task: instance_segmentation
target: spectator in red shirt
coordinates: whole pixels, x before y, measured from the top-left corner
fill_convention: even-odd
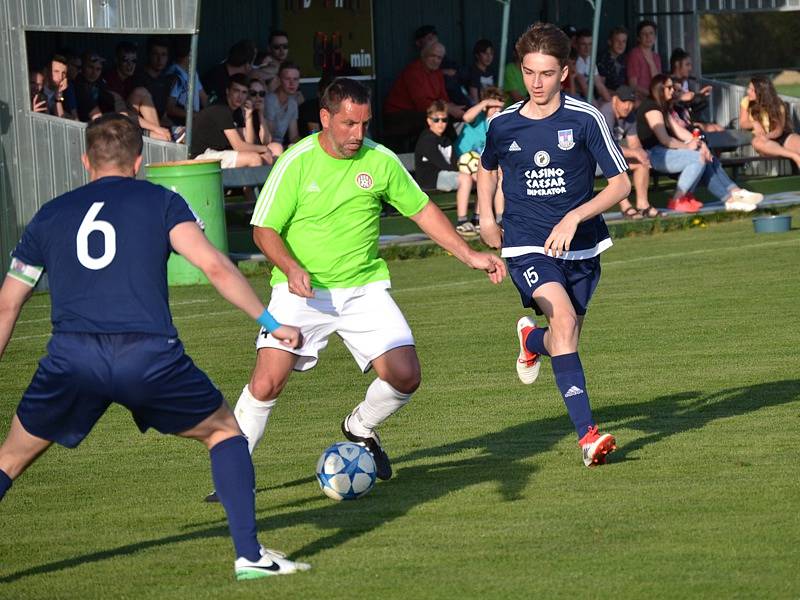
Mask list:
[[[419,58],[405,67],[392,87],[387,97],[384,107],[384,132],[386,136],[404,138],[413,144],[417,137],[426,127],[426,111],[434,101],[439,100],[446,102],[448,115],[460,120],[463,115],[463,108],[451,103],[445,88],[444,77],[440,67],[445,54],[445,48],[440,42],[433,42],[422,49]]]

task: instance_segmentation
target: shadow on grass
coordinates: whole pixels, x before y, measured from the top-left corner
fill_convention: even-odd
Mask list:
[[[433,448],[418,450],[396,458],[396,477],[390,481],[381,483],[371,494],[354,503],[327,503],[321,507],[304,509],[258,518],[259,531],[265,532],[300,525],[314,524],[319,530],[332,532],[297,550],[296,555],[307,558],[349,542],[395,519],[405,515],[414,508],[442,497],[452,492],[488,482],[495,482],[505,502],[524,500],[523,491],[538,468],[526,460],[554,448],[571,430],[567,416],[561,416],[523,423],[500,431]],[[760,409],[800,400],[800,380],[784,380],[759,385],[725,389],[707,393],[692,391],[656,397],[650,401],[605,407],[595,411],[598,421],[610,431],[621,428],[639,431],[643,434],[629,441],[619,440],[621,448],[610,458],[614,463],[635,459],[638,450],[680,433],[700,429],[714,420],[750,413]],[[0,577],[0,583],[8,583],[30,576],[58,571],[133,553],[153,547],[212,537],[226,536],[229,532],[223,519],[204,528],[73,557],[20,570]],[[305,498],[276,508],[291,509],[308,504],[311,499]],[[303,478],[284,485],[308,484],[312,478]],[[576,470],[580,461],[577,447],[575,453]],[[463,458],[453,458],[466,453],[471,456]],[[426,464],[413,465],[418,460]]]

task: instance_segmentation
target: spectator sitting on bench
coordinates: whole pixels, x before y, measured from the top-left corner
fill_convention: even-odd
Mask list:
[[[697,212],[703,205],[694,197],[693,192],[698,185],[705,185],[711,193],[725,203],[726,210],[737,211],[752,211],[761,201],[764,195],[739,188],[726,174],[718,159],[713,156],[703,140],[695,137],[673,117],[671,106],[675,92],[673,81],[668,75],[661,74],[654,77],[650,84],[650,94],[639,107],[637,118],[637,134],[643,146],[647,151],[652,167],[659,172],[680,174],[675,192],[667,207],[672,210],[690,213]]]
[[[274,159],[271,151],[266,145],[246,142],[240,131],[245,125],[241,108],[248,96],[249,87],[247,78],[241,72],[230,76],[225,98],[223,102],[213,104],[199,112],[194,123],[190,155],[195,159],[220,159],[222,168],[251,167],[272,164]]]
[[[595,104],[599,105],[604,102],[611,102],[611,95],[605,84],[603,77],[599,75],[598,69],[594,62],[591,54],[593,37],[591,31],[587,29],[583,29],[578,32],[576,49],[577,51],[575,83],[577,92],[584,100],[588,99],[590,73],[594,72],[594,78]]]
[[[166,73],[170,78],[172,83],[166,103],[167,115],[175,125],[182,126],[186,124],[187,106],[191,106],[195,115],[208,105],[209,98],[196,72],[193,74],[195,87],[192,102],[188,100],[189,89],[190,51],[190,44],[188,36],[179,36],[174,46],[174,54],[175,62],[167,68]]]
[[[724,127],[714,123],[702,122],[696,117],[708,108],[708,98],[712,90],[712,86],[708,85],[698,89],[695,78],[691,76],[693,68],[691,56],[681,48],[676,48],[670,56],[671,77],[676,89],[675,100],[673,104],[677,115],[688,129],[697,127],[706,132],[713,132],[724,131]]]
[[[122,41],[115,48],[115,66],[104,75],[108,91],[114,94],[115,105],[129,107],[136,116],[140,128],[147,131],[151,138],[166,141],[172,141],[170,129],[161,126],[159,116],[150,93],[147,89],[135,84],[134,74],[138,60],[137,51],[137,46],[127,41]]]
[[[229,50],[226,60],[216,65],[206,72],[202,78],[202,82],[211,103],[224,102],[230,77],[236,74],[242,74],[246,76],[250,73],[253,61],[256,55],[256,47],[254,42],[248,39],[244,39],[235,43]]]
[[[597,68],[598,72],[603,78],[604,83],[609,92],[612,92],[622,85],[627,85],[626,55],[628,32],[624,27],[616,26],[610,32],[607,42],[608,48],[599,55],[597,62]]]
[[[31,69],[29,72],[29,87],[31,102],[31,111],[39,113],[47,113],[48,111],[47,100],[43,93],[43,90],[45,78],[42,72],[36,69]]]
[[[67,61],[66,57],[56,54],[51,59],[44,71],[45,79],[41,92],[47,101],[47,112],[52,115],[73,120],[77,118],[76,103],[73,86],[70,85],[67,76]]]
[[[662,73],[663,69],[660,55],[654,50],[655,46],[657,26],[655,22],[648,20],[642,20],[637,27],[637,46],[633,48],[627,53],[626,62],[626,68],[628,79],[628,85],[634,89],[641,100],[649,96],[649,86],[653,77]]]
[[[621,85],[613,92],[611,102],[602,105],[599,110],[604,117],[611,133],[619,145],[631,171],[636,198],[636,209],[632,205],[627,197],[619,203],[624,218],[633,220],[645,218],[654,218],[664,215],[659,210],[650,205],[648,198],[648,189],[650,178],[650,160],[637,135],[635,105],[636,95],[633,89],[626,85]]]
[[[261,79],[253,78],[249,80],[248,93],[248,98],[243,105],[245,126],[242,133],[246,142],[267,146],[276,159],[283,151],[283,147],[280,143],[273,141],[266,117],[265,106],[265,98],[268,94],[267,87]]]
[[[299,112],[297,95],[299,90],[300,74],[298,66],[288,60],[280,65],[277,76],[279,84],[275,92],[266,96],[265,102],[266,118],[274,140],[286,146],[295,143],[299,138],[298,120]]]
[[[441,100],[436,100],[428,107],[426,120],[428,128],[420,134],[415,150],[415,176],[423,189],[434,189],[445,192],[456,190],[458,220],[456,229],[463,237],[473,237],[477,235],[478,214],[474,214],[471,222],[467,220],[467,214],[469,199],[473,184],[473,175],[459,172],[457,165],[457,156],[451,140],[444,135],[448,122],[447,104]]]
[[[767,77],[755,76],[750,81],[747,88],[747,94],[741,101],[739,120],[740,127],[744,129],[752,129],[754,135],[752,146],[759,155],[767,157],[783,157],[792,160],[800,169],[800,135],[793,130],[786,105],[780,98],[772,82]]]
[[[464,125],[456,141],[456,156],[459,160],[466,153],[473,152],[482,153],[486,144],[486,134],[488,127],[488,120],[503,108],[505,98],[502,90],[494,86],[490,86],[482,89],[480,102],[466,111],[463,118]],[[501,179],[499,179],[494,201],[494,210],[496,218],[500,223],[504,210],[504,197],[502,192]],[[459,210],[460,214],[466,215],[467,208],[466,204]],[[472,175],[474,180],[476,178],[477,170]],[[498,176],[502,177],[501,169]]]

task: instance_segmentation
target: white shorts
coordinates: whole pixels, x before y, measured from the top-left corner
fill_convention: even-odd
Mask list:
[[[394,348],[414,345],[413,335],[402,313],[389,293],[390,281],[380,281],[358,287],[326,290],[314,289],[315,298],[303,298],[289,292],[287,283],[280,283],[273,288],[268,310],[278,322],[299,327],[303,336],[303,345],[299,348],[290,350],[262,328],[256,340],[256,348],[275,348],[291,352],[299,357],[294,369],[298,371],[305,371],[315,367],[319,354],[327,345],[329,336],[334,333],[339,335],[363,372],[369,370],[374,359]]]
[[[235,168],[238,156],[238,152],[234,150],[227,150],[219,151],[211,149],[206,149],[203,153],[195,157],[194,160],[215,160],[217,159],[221,161],[221,168],[224,169]]]

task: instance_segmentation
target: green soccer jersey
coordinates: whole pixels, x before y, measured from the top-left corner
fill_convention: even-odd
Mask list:
[[[260,227],[268,227],[278,232],[295,260],[310,274],[312,286],[325,289],[357,287],[371,282],[389,279],[388,266],[378,255],[379,223],[382,199],[391,204],[404,216],[411,216],[422,210],[428,199],[393,152],[371,140],[365,139],[362,147],[351,159],[336,159],[323,150],[316,134],[305,138],[286,151],[275,163],[257,201],[251,224]],[[286,275],[276,267],[272,273],[271,285],[287,281]]]

